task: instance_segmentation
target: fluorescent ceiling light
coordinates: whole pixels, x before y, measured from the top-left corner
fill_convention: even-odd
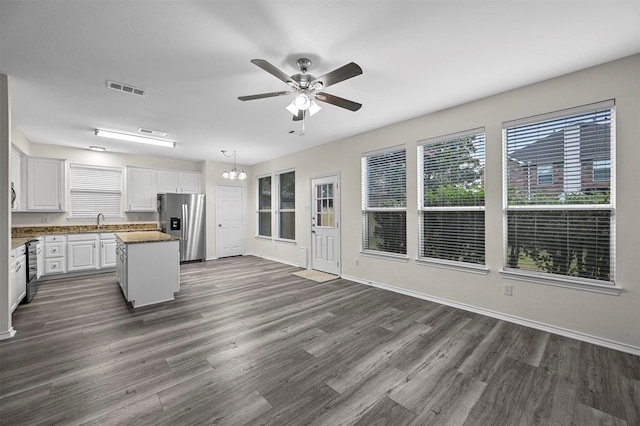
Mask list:
[[[106,149],[104,147],[96,146],[89,146],[89,149],[93,151],[102,152],[104,152]]]
[[[95,129],[95,135],[98,136],[114,139],[132,142],[148,144],[171,148],[175,148],[175,142],[159,139],[139,136],[115,132],[98,129]]]

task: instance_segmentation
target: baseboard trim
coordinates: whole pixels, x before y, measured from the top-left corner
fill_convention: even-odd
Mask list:
[[[9,339],[14,337],[17,331],[12,327],[9,330],[4,332],[0,333],[0,341],[3,340]]]
[[[277,258],[256,253],[246,253],[245,256],[252,256],[284,264],[296,267],[300,267],[301,266],[297,263]]]
[[[456,308],[502,320],[570,338],[638,356],[640,356],[640,347],[626,344],[560,327],[524,318],[458,302],[429,295],[422,293],[368,280],[365,280],[358,277],[346,275],[342,275],[343,279],[413,297],[434,302]]]

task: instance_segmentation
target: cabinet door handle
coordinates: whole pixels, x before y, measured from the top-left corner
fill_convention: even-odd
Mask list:
[[[59,210],[62,210],[61,203],[59,203]]]
[[[94,241],[93,246],[93,248],[96,248],[96,244]]]

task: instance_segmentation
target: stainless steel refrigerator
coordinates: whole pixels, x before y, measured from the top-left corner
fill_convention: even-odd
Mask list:
[[[206,215],[205,194],[162,193],[157,195],[157,206],[159,214],[160,227],[162,232],[180,237],[180,262],[206,260]]]

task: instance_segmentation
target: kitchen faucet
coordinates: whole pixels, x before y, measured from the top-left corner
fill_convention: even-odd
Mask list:
[[[101,227],[100,220],[101,216],[104,222],[105,219],[104,218],[104,215],[101,213],[100,212],[97,216],[97,226],[99,230]]]

